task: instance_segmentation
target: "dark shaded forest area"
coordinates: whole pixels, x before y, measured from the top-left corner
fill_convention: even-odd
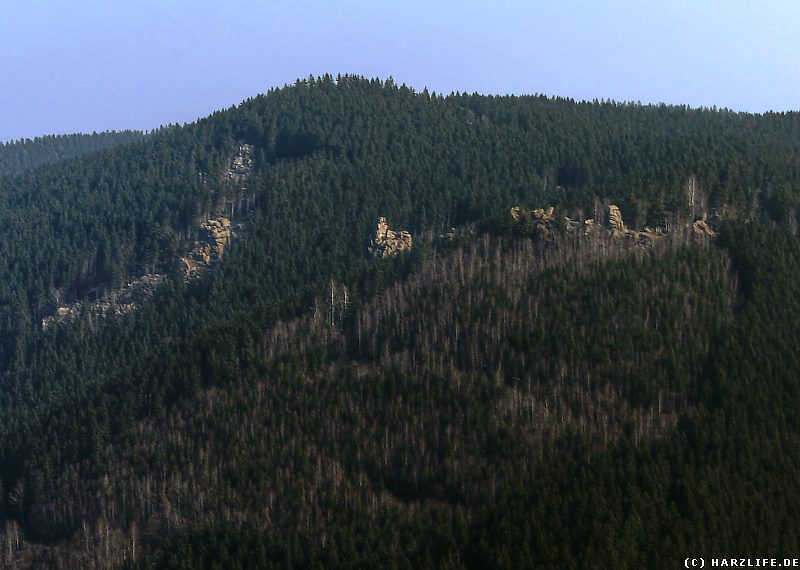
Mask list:
[[[68,568],[473,567],[670,567],[702,553],[787,554],[798,551],[798,391],[800,249],[796,237],[800,174],[800,118],[795,114],[748,115],[724,111],[530,97],[442,96],[378,80],[326,76],[267,93],[192,124],[159,130],[140,141],[1,178],[0,305],[0,561],[7,566]],[[629,227],[660,227],[669,236],[650,246],[631,245],[602,231],[580,236],[561,228],[547,239],[507,220],[509,207],[554,205],[575,220],[595,217],[611,203],[619,205]],[[169,276],[154,296],[123,318],[92,318],[91,313],[42,331],[42,318],[56,306],[112,293],[132,278],[154,270]],[[243,228],[219,265],[200,279],[184,279],[179,263],[205,220],[224,214]],[[379,215],[415,235],[413,251],[382,260],[366,253]],[[704,211],[721,218],[718,238],[698,241],[684,231]],[[229,174],[236,149],[246,143],[255,150],[246,184]]]

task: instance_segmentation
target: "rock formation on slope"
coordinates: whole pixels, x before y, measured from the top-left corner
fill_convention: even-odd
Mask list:
[[[109,293],[99,300],[89,303],[77,301],[69,305],[61,305],[59,299],[54,300],[55,309],[41,320],[41,328],[45,330],[62,323],[74,321],[83,314],[87,313],[93,317],[122,316],[133,311],[142,300],[153,295],[158,287],[166,281],[166,276],[158,273],[148,273],[130,281],[118,290]],[[234,236],[229,218],[221,216],[207,220],[200,225],[201,237],[181,260],[183,275],[187,281],[207,271],[222,258],[226,248]],[[253,155],[255,147],[246,143],[240,143],[223,178],[240,185],[245,190],[244,184],[253,168]],[[202,183],[207,183],[206,173],[199,171],[198,176]],[[241,222],[237,227],[242,228]]]
[[[187,255],[181,258],[185,278],[191,278],[203,272],[222,259],[226,247],[230,242],[233,236],[230,220],[224,216],[205,221],[201,226],[203,233],[201,240],[197,241],[194,246]]]
[[[184,276],[187,280],[196,277],[205,272],[222,259],[225,250],[235,235],[232,230],[232,225],[229,217],[220,216],[215,218],[210,218],[200,225],[201,237],[181,259],[182,268]],[[255,147],[249,143],[239,142],[229,167],[225,172],[223,179],[238,185],[241,190],[246,190],[245,184],[253,169]],[[234,216],[233,200],[231,199],[230,217]],[[228,211],[224,203],[219,211]],[[241,229],[244,224],[239,222],[236,227]]]
[[[717,235],[715,228],[718,224],[716,219],[709,219],[708,214],[704,212],[701,217],[701,218],[693,222],[692,227],[693,235],[698,238],[703,239],[707,237],[712,238],[716,237]]]
[[[624,237],[626,232],[621,212],[618,206],[611,204],[608,208],[608,224],[612,231],[612,236],[616,238]]]
[[[238,145],[236,153],[231,161],[231,165],[226,172],[227,179],[238,184],[243,184],[246,179],[253,169],[254,159],[253,161],[254,146],[246,143],[242,143]]]
[[[528,211],[518,206],[510,208],[510,214],[513,221],[518,222],[525,220],[530,220],[533,225],[536,235],[544,240],[552,236],[553,226],[556,222],[555,209],[552,205],[545,208],[539,208]]]
[[[640,245],[649,245],[667,235],[666,231],[661,228],[654,229],[646,227],[639,231],[630,229],[625,226],[621,210],[617,205],[611,204],[607,209],[605,225],[592,218],[580,221],[564,216],[562,226],[567,232],[580,232],[584,234],[589,234],[595,231],[605,231],[618,240],[628,240]],[[530,210],[516,206],[511,208],[509,212],[511,220],[517,223],[528,220],[532,223],[535,234],[539,237],[546,239],[550,237],[556,229],[559,219],[556,215],[554,206]],[[706,236],[712,237],[716,235],[712,227],[707,225],[704,219],[695,223],[696,227],[695,233],[702,233]]]
[[[374,255],[381,258],[385,258],[399,253],[405,251],[412,250],[413,240],[410,232],[404,230],[398,231],[389,229],[386,218],[380,217],[377,225],[375,237],[370,246],[369,251]]]
[[[55,325],[76,320],[80,316],[87,313],[92,317],[120,317],[130,313],[136,309],[139,303],[153,295],[158,287],[166,282],[166,276],[158,273],[148,273],[130,281],[119,289],[107,294],[95,302],[77,302],[70,305],[57,307],[53,314],[43,318],[41,324],[42,330],[47,330]]]
[[[208,220],[201,227],[207,232],[208,238],[213,244],[217,257],[221,258],[224,252],[225,247],[229,244],[232,236],[231,227],[231,223],[229,219],[225,217]]]

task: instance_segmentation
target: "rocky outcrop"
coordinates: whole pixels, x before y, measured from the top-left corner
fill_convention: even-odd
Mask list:
[[[380,216],[377,226],[375,236],[371,243],[369,250],[375,257],[385,258],[402,252],[411,250],[413,245],[413,239],[411,233],[404,230],[398,231],[389,229],[386,218]]]
[[[247,177],[252,171],[254,163],[253,157],[255,148],[254,146],[246,143],[242,143],[238,145],[236,152],[226,173],[226,178],[230,181],[239,184],[243,184]]]
[[[76,313],[75,309],[71,307],[59,307],[56,309],[55,316],[61,320],[69,318],[74,317]]]
[[[539,209],[535,209],[531,212],[534,219],[547,223],[554,221],[555,217],[555,208],[552,206],[548,206],[547,208]]]
[[[205,221],[201,225],[201,239],[197,241],[187,255],[181,258],[183,271],[186,278],[192,278],[204,272],[216,263],[221,260],[226,248],[234,236],[229,218],[219,217]]]
[[[228,217],[220,216],[205,221],[200,225],[201,236],[181,259],[182,270],[185,278],[190,279],[202,274],[223,258],[226,249],[234,236],[231,221]],[[225,172],[224,179],[239,186],[242,191],[246,190],[245,184],[254,167],[254,160],[255,146],[241,141],[237,146],[229,167]],[[234,213],[233,199],[229,202],[225,202],[219,206],[221,211],[227,211],[230,204],[230,216]],[[242,229],[245,224],[239,223],[236,228]]]
[[[618,206],[611,204],[608,208],[608,224],[612,231],[612,236],[618,238],[624,237],[626,232],[621,212]]]
[[[512,221],[517,222],[528,221],[533,224],[534,231],[538,237],[545,239],[549,238],[552,234],[554,225],[556,221],[555,208],[551,206],[529,210],[517,206],[510,209],[510,214]]]
[[[555,221],[555,209],[552,205],[541,209],[532,209],[531,214],[534,224],[535,230],[538,236],[543,239],[546,239],[550,237],[553,231],[553,225]]]
[[[646,226],[641,232],[637,232],[642,240],[646,243],[652,243],[665,237],[669,234],[662,228],[657,228],[653,229]]]
[[[617,205],[612,204],[606,209],[605,224],[591,218],[582,222],[565,216],[560,226],[568,232],[580,232],[584,234],[589,234],[595,231],[605,231],[616,240],[625,240],[640,245],[651,245],[669,235],[666,228],[651,228],[646,226],[640,230],[634,230],[625,226],[621,210]],[[533,224],[534,234],[541,238],[549,238],[554,232],[559,221],[552,206],[546,208],[529,210],[516,206],[509,209],[509,216],[514,223],[521,223],[527,221]],[[695,240],[713,239],[717,237],[721,219],[716,211],[711,214],[705,212],[693,221],[684,225]]]
[[[79,315],[82,308],[82,303],[76,303],[70,306],[60,306],[56,308],[52,315],[44,317],[41,322],[41,327],[43,331],[45,331],[57,325],[74,320]]]
[[[232,236],[231,227],[231,223],[229,219],[225,217],[218,218],[209,220],[202,224],[202,229],[206,231],[208,239],[213,245],[217,257],[221,260],[225,248],[230,242]]]
[[[539,209],[527,210],[517,206],[510,209],[509,213],[511,220],[518,223],[528,220],[532,223],[535,235],[541,238],[550,238],[559,223],[567,232],[579,232],[586,235],[596,231],[607,231],[614,239],[629,240],[640,245],[649,245],[667,235],[662,228],[652,229],[647,227],[640,231],[630,229],[625,226],[621,210],[618,206],[611,204],[607,209],[605,225],[592,218],[581,221],[564,216],[562,222],[555,213],[555,208],[551,206]]]
[[[41,325],[43,331],[59,324],[72,321],[87,313],[93,318],[120,317],[133,312],[142,301],[153,296],[159,286],[166,282],[166,276],[158,273],[148,273],[130,281],[119,289],[107,294],[97,301],[89,303],[77,302],[68,306],[60,306],[56,308],[52,315],[43,318]]]
[[[692,232],[695,237],[701,239],[717,237],[717,231],[714,229],[717,225],[714,220],[710,220],[707,213],[703,213],[701,217],[693,222],[692,227]]]
[[[149,273],[127,283],[123,288],[108,295],[99,301],[90,305],[94,315],[103,316],[121,316],[132,312],[142,300],[152,297],[159,286],[166,282],[166,276],[162,274]]]
[[[232,162],[232,169],[237,172],[242,173],[249,173],[253,165],[253,158],[254,146],[246,143],[243,143],[239,145],[237,153]]]
[[[93,317],[122,316],[135,310],[140,301],[153,295],[157,287],[167,280],[165,275],[149,273],[130,281],[123,287],[94,302],[88,303],[76,302],[70,305],[61,305],[59,295],[55,295],[41,322],[43,331],[58,324],[75,320],[82,315],[88,314]],[[223,216],[206,220],[200,227],[200,237],[181,260],[182,271],[185,279],[189,280],[207,271],[222,258],[234,235],[230,219]],[[221,183],[227,180],[241,185],[241,189],[245,190],[244,183],[252,171],[254,163],[253,158],[255,147],[241,142],[237,147],[229,167],[222,177]],[[198,172],[198,178],[203,185],[208,183],[206,172]],[[239,223],[237,227],[240,231],[245,224]]]

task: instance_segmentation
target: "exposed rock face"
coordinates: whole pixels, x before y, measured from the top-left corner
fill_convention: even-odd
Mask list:
[[[518,206],[510,208],[509,212],[513,221],[517,222],[527,218],[542,222],[552,222],[555,218],[555,209],[552,205],[545,208],[539,208],[528,211]]]
[[[537,235],[543,239],[548,239],[551,235],[553,230],[552,226],[555,221],[554,207],[550,206],[543,209],[535,209],[530,212],[533,219]]]
[[[89,303],[76,302],[71,305],[62,306],[57,296],[55,300],[56,306],[52,314],[43,318],[41,325],[43,330],[64,322],[73,321],[86,312],[92,317],[122,316],[135,310],[139,301],[154,294],[157,287],[166,281],[166,276],[150,272],[130,281],[123,287],[106,295],[100,300]],[[181,260],[183,275],[188,280],[205,272],[222,258],[226,248],[234,236],[230,219],[221,216],[207,220],[201,224],[201,237]],[[245,143],[239,143],[229,167],[222,176],[221,182],[227,180],[241,185],[241,189],[245,191],[245,183],[254,166],[253,158],[255,146]],[[206,172],[198,172],[198,177],[202,184],[208,184]],[[239,223],[236,229],[241,229],[244,225]]]
[[[579,232],[585,235],[598,231],[605,231],[615,239],[628,241],[641,246],[649,246],[669,235],[669,231],[664,228],[655,228],[645,227],[640,230],[634,230],[626,227],[624,223],[621,210],[618,206],[612,204],[608,206],[605,225],[597,220],[590,218],[582,222],[565,216],[562,223],[555,214],[555,210],[551,205],[546,208],[528,210],[517,206],[510,208],[509,213],[511,220],[518,223],[527,221],[533,224],[534,233],[540,238],[546,239],[550,237],[556,229],[556,225],[560,223],[562,229],[568,232]],[[711,214],[705,212],[691,223],[687,223],[684,227],[690,229],[691,236],[697,240],[713,239],[717,237],[721,219],[720,215],[716,211]]]
[[[226,249],[235,235],[232,228],[231,220],[227,217],[220,216],[206,220],[200,225],[201,235],[199,239],[181,260],[184,277],[189,280],[205,272],[222,259]],[[255,146],[242,142],[237,147],[229,167],[225,172],[223,179],[240,186],[241,190],[246,190],[245,184],[254,167],[254,158]],[[224,203],[219,211],[227,211]],[[236,227],[240,229],[244,226],[240,222]],[[231,216],[233,211],[233,201],[231,201]]]
[[[224,252],[224,248],[228,245],[232,237],[231,228],[231,224],[230,219],[223,217],[209,220],[201,226],[207,233],[209,239],[213,244],[217,257],[221,259]]]
[[[252,169],[253,161],[252,157],[255,146],[245,143],[239,145],[238,151],[232,162],[232,169],[237,170],[241,173],[243,171],[248,172]]]
[[[408,251],[412,249],[413,241],[411,234],[406,230],[397,231],[389,229],[386,218],[380,217],[377,225],[375,237],[371,244],[369,249],[372,254],[381,258],[385,258],[399,253],[404,251]]]
[[[554,212],[555,210],[553,206],[548,206],[547,208],[541,209],[534,209],[531,213],[534,219],[539,220],[545,222],[553,222],[555,217]]]
[[[242,184],[251,172],[253,168],[254,161],[253,160],[254,146],[246,143],[242,143],[238,145],[236,153],[233,158],[230,166],[226,173],[227,179],[235,183]]]
[[[646,227],[640,232],[638,232],[642,240],[646,243],[651,243],[660,239],[668,235],[663,229],[659,228],[654,229]]]
[[[618,206],[611,204],[613,205],[609,205],[608,218],[608,222],[611,229],[613,237],[624,237],[626,232],[621,212]]]
[[[136,309],[137,303],[144,299],[151,297],[159,286],[166,282],[166,276],[162,274],[150,273],[133,280],[126,284],[123,288],[108,295],[91,306],[93,314],[97,316],[121,316],[129,313]]]
[[[82,307],[80,303],[76,303],[70,306],[58,306],[53,314],[43,318],[41,322],[41,327],[43,331],[45,331],[57,325],[74,320],[80,313]]]
[[[60,319],[65,319],[74,315],[75,314],[73,309],[69,307],[58,307],[56,311],[56,316]]]
[[[90,303],[77,302],[71,305],[58,307],[53,315],[46,317],[42,320],[42,330],[46,330],[61,323],[73,321],[83,314],[88,313],[92,317],[102,318],[111,316],[118,317],[128,314],[135,310],[139,302],[154,295],[157,288],[167,281],[164,274],[149,273],[130,281],[121,288],[106,295],[97,301]]]
[[[662,228],[653,229],[648,227],[644,228],[640,231],[627,228],[625,226],[620,208],[614,204],[608,206],[608,225],[611,231],[612,238],[621,239],[626,239],[633,240],[636,244],[649,245],[667,235]]]
[[[530,220],[533,224],[535,232],[540,238],[545,239],[549,238],[552,233],[552,225],[556,222],[555,209],[552,205],[545,208],[539,208],[531,210],[526,210],[518,206],[510,209],[509,213],[513,222],[519,222],[525,220]]]
[[[608,206],[607,223],[603,224],[592,218],[581,221],[564,216],[562,223],[556,215],[554,206],[529,211],[518,206],[509,209],[509,213],[512,220],[516,222],[531,220],[536,234],[541,238],[548,239],[556,229],[556,225],[560,223],[562,228],[569,232],[580,232],[587,235],[597,231],[607,231],[614,239],[624,239],[629,240],[639,245],[649,245],[667,235],[661,228],[654,229],[648,228],[638,231],[627,228],[625,226],[620,208],[613,204]]]
[[[222,259],[225,249],[233,237],[230,220],[224,216],[208,220],[201,225],[204,234],[200,241],[196,242],[194,246],[187,256],[181,258],[184,274],[187,278],[191,278],[201,273]]]
[[[693,222],[692,227],[693,236],[703,239],[707,238],[713,238],[717,236],[717,233],[712,226],[713,222],[708,219],[707,213],[703,213],[700,219]]]

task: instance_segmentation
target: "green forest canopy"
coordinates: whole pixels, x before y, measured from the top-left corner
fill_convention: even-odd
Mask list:
[[[160,130],[140,141],[0,178],[0,260],[0,470],[4,497],[0,520],[20,527],[33,552],[40,540],[68,542],[77,527],[34,516],[81,461],[79,480],[91,489],[120,462],[113,450],[129,450],[140,422],[183,416],[187,441],[199,436],[192,423],[204,411],[192,411],[209,391],[266,385],[263,405],[275,410],[266,433],[282,434],[288,424],[307,445],[322,445],[311,433],[351,434],[323,442],[337,449],[347,485],[360,485],[362,470],[372,490],[397,497],[398,507],[376,518],[345,488],[337,488],[328,506],[301,501],[297,512],[289,498],[319,479],[307,462],[318,455],[288,438],[268,465],[231,467],[231,500],[244,497],[249,486],[286,488],[287,512],[307,513],[316,522],[302,530],[290,516],[268,531],[257,516],[245,525],[210,526],[210,519],[159,534],[141,555],[169,567],[188,567],[219,555],[219,564],[260,559],[259,564],[349,566],[375,564],[584,567],[593,559],[625,567],[651,562],[654,551],[672,568],[676,551],[796,551],[800,538],[788,521],[797,509],[797,384],[793,374],[799,346],[796,285],[800,251],[793,233],[800,186],[800,121],[795,113],[756,115],[704,109],[575,101],[556,98],[429,94],[387,81],[323,76],[267,93],[192,124]],[[574,216],[590,216],[597,203],[618,203],[629,225],[687,219],[686,182],[694,175],[710,209],[725,213],[722,234],[713,250],[679,250],[643,260],[609,261],[578,277],[562,267],[530,295],[550,299],[550,326],[542,332],[520,323],[494,347],[490,341],[453,355],[454,362],[489,362],[455,391],[452,378],[436,368],[403,369],[403,354],[391,368],[367,364],[375,355],[332,351],[324,341],[276,361],[264,360],[258,342],[280,321],[289,322],[318,308],[333,280],[349,288],[353,312],[398,280],[420,274],[431,256],[446,255],[441,245],[420,239],[413,253],[381,264],[365,254],[378,215],[420,236],[454,226],[480,226],[516,205],[555,205]],[[595,420],[582,406],[621,406],[613,444],[597,447],[593,430],[560,430],[527,467],[512,462],[536,435],[517,423],[504,424],[479,406],[512,397],[514,379],[553,350],[572,345],[583,349],[560,355],[564,369],[542,367],[542,382],[566,371],[604,371],[598,389],[618,390],[621,400],[589,395],[572,400],[577,425]],[[41,332],[41,317],[56,298],[80,300],[113,290],[127,279],[154,268],[173,276],[157,296],[124,319],[80,322]],[[200,222],[223,209],[247,228],[209,277],[186,284],[178,271],[178,258],[194,239]],[[632,342],[605,346],[568,315],[621,305],[621,314],[689,314],[691,328],[662,328],[649,319],[636,325],[653,350]],[[490,340],[508,299],[500,283],[478,279],[458,290],[437,293],[461,308],[464,290],[486,293],[470,327]],[[388,350],[432,351],[413,344],[402,326],[427,326],[425,298],[409,293],[407,315],[377,337]],[[443,454],[441,442],[430,460],[417,459],[417,438],[370,448],[378,436],[399,437],[406,425],[415,437],[463,438],[464,456]],[[255,167],[245,193],[223,177],[240,142],[255,146]],[[637,427],[667,393],[675,430],[656,429],[660,437],[642,440]],[[138,469],[145,474],[182,465],[144,446]],[[320,419],[304,421],[306,407],[318,397],[358,402],[315,412]],[[216,419],[222,442],[235,433],[236,412],[229,410]],[[126,542],[144,520],[133,516],[112,523]],[[392,419],[385,403],[404,394],[403,423]],[[494,465],[498,468],[492,500],[479,494]],[[465,414],[477,423],[466,433],[451,419]],[[103,510],[86,509],[79,517],[108,523]],[[623,375],[605,359],[610,352],[627,366]],[[263,443],[256,439],[234,456],[252,454]],[[365,386],[358,366],[363,360],[373,384]],[[350,435],[364,444],[364,452],[348,448]],[[355,522],[362,513],[374,526],[372,532]],[[466,317],[457,310],[442,314],[455,321]],[[12,501],[22,481],[25,498]]]

